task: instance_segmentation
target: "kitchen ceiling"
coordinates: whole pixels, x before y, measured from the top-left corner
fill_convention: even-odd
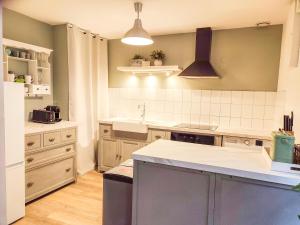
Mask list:
[[[143,6],[143,10],[141,17],[145,29],[152,35],[170,34],[177,33],[194,32],[196,27],[212,27],[212,29],[225,29],[245,27],[250,27],[261,21],[269,21],[273,24],[281,24],[285,21],[290,0],[224,0],[154,0],[142,0]],[[136,15],[133,10],[133,4],[134,0],[42,0],[3,0],[3,6],[41,21],[54,25],[65,23],[67,22],[75,24],[107,38],[121,38],[127,30],[131,28]]]

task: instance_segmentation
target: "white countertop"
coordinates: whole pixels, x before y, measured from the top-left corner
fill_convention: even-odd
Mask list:
[[[156,129],[160,129],[172,131],[182,132],[186,132],[198,134],[203,134],[220,135],[224,135],[241,137],[252,138],[267,140],[272,140],[271,133],[271,131],[262,130],[244,129],[230,129],[218,128],[215,130],[201,130],[197,129],[187,128],[175,127],[179,124],[175,122],[158,121],[154,121],[156,122],[149,122],[145,124],[147,124],[149,128]],[[125,119],[119,118],[108,118],[110,119],[100,120],[99,123],[104,124],[112,124],[114,120],[115,121],[121,121]]]
[[[252,150],[224,147],[204,145],[164,140],[159,140],[133,153],[133,159],[138,160],[155,163],[179,167],[191,169],[200,170],[216,173],[252,179],[276,183],[288,185],[295,185],[300,183],[300,175],[280,172],[272,171],[269,162],[268,162],[263,149],[259,150]]]
[[[25,135],[37,133],[50,131],[55,130],[68,128],[77,127],[77,123],[76,122],[68,121],[64,121],[65,120],[52,124],[46,124],[30,122],[26,122],[25,125]]]

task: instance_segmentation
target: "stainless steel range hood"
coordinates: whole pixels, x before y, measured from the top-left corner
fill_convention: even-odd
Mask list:
[[[220,78],[220,77],[215,70],[211,64],[210,61],[211,48],[212,32],[211,28],[207,27],[208,28],[197,28],[196,33],[196,42],[195,61],[189,66],[181,72],[178,76],[188,78]]]

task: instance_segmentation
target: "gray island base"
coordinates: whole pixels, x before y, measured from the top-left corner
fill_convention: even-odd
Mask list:
[[[292,190],[292,186],[289,185],[246,178],[212,172],[181,167],[167,164],[172,164],[172,159],[167,157],[163,160],[167,163],[162,164],[162,154],[155,162],[153,154],[148,160],[153,162],[147,162],[147,152],[153,150],[153,146],[150,146],[134,153],[134,176],[133,199],[133,210],[132,225],[298,225],[300,222],[297,216],[300,212],[300,194]],[[154,143],[155,147],[159,147],[159,143]],[[142,158],[146,160],[138,160]]]

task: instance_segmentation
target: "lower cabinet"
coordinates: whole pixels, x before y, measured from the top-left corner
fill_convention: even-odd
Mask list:
[[[229,176],[157,164],[139,161],[135,161],[134,168],[133,216],[132,225],[151,225],[155,224],[172,225],[181,225],[185,224],[192,225],[294,225],[299,224],[298,214],[300,214],[300,194],[292,190],[290,186],[282,185],[250,179]]]
[[[131,158],[133,152],[134,152],[150,143],[159,139],[170,139],[170,132],[166,131],[158,130],[153,129],[148,131],[148,134],[139,135],[135,133],[123,132],[119,132],[113,131],[111,125],[106,125],[100,124],[100,136],[98,146],[98,171],[106,171],[110,169]]]
[[[292,190],[291,187],[287,186],[264,182],[248,179],[222,175],[216,175],[215,206],[214,225],[294,225],[299,224],[298,214],[300,213],[300,194]]]
[[[25,177],[26,183],[25,187],[26,199],[27,202],[38,197],[43,195],[60,187],[75,180],[74,177],[74,157],[73,157],[55,162],[27,171]]]
[[[142,145],[142,144],[138,142],[133,141],[121,140],[120,143],[120,163],[129,159],[132,158],[132,153],[136,151],[143,146]]]
[[[102,150],[102,154],[100,160],[101,160],[100,163],[101,164],[103,169],[108,169],[113,167],[117,165],[119,161],[119,154],[118,156],[119,149],[118,145],[119,145],[118,141],[115,139],[106,138],[102,138],[100,141],[100,147]]]

